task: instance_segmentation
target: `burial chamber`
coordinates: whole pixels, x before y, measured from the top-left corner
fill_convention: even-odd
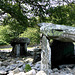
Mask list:
[[[10,43],[12,44],[10,45],[14,48],[12,48],[11,56],[19,57],[20,56],[24,56],[22,55],[27,56],[27,46],[30,42],[30,39],[28,38],[15,38],[13,39],[12,39]]]
[[[37,25],[40,27],[40,32],[42,33],[41,40],[41,49],[42,47],[41,56],[41,70],[44,70],[45,71],[47,75],[49,75],[49,69],[50,69],[66,62],[67,64],[69,60],[69,63],[71,63],[72,62],[71,57],[73,56],[74,58],[74,46],[73,42],[75,42],[75,27],[67,26],[63,25],[59,25],[50,23],[41,23]],[[53,41],[51,44],[50,41],[52,38],[53,40]],[[70,61],[71,59],[71,62]]]
[[[74,44],[72,42],[62,42],[63,41],[53,40],[53,42],[50,44],[50,47],[51,47],[51,68],[55,68],[56,67],[56,68],[59,68],[59,65],[62,65],[62,64],[75,64],[74,60],[75,61],[75,59],[74,59],[75,57],[74,57]],[[74,58],[73,57],[74,57]]]

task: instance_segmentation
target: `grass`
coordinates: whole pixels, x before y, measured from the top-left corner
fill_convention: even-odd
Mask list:
[[[75,42],[72,43],[75,45]]]
[[[11,49],[13,48],[1,48],[0,50],[6,50]]]
[[[11,49],[13,48],[0,48],[0,50],[6,50]],[[34,47],[32,47],[27,47],[27,49],[30,49]]]
[[[34,47],[32,47],[27,47],[27,49],[30,49]]]

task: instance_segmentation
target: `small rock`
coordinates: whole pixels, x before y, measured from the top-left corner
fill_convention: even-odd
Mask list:
[[[20,68],[18,68],[20,72],[23,72],[24,70],[22,67]]]
[[[17,60],[19,61],[16,61],[16,63],[20,63],[24,61],[21,60]]]
[[[73,68],[72,73],[75,74],[75,68]]]
[[[25,64],[24,65],[23,63],[22,68],[25,69]]]
[[[19,67],[23,66],[23,64],[25,63],[21,62],[16,65]]]
[[[67,74],[63,71],[61,71],[60,75],[65,75]]]
[[[34,69],[30,70],[30,71],[25,73],[25,75],[36,75],[36,71]]]
[[[55,72],[54,75],[61,75],[57,72]]]
[[[39,68],[41,65],[42,64],[36,64],[35,67]]]
[[[59,67],[60,69],[65,68],[66,68],[66,65],[59,65]]]
[[[54,72],[50,69],[48,69],[49,74],[50,73],[52,73]]]
[[[4,56],[6,55],[2,56],[1,57],[1,58],[6,60],[8,58]]]
[[[8,70],[12,70],[16,68],[17,66],[17,64],[14,64],[10,65],[6,67]]]
[[[47,75],[44,71],[40,71],[35,75]]]
[[[55,68],[54,67],[53,72],[58,72],[58,70],[59,69]]]
[[[9,71],[9,74],[6,75],[14,75],[13,71]]]
[[[21,73],[13,74],[16,75],[27,75],[23,72],[19,72]]]
[[[70,73],[67,73],[69,74],[65,74],[68,75],[74,75]]]
[[[14,75],[15,74],[20,72],[19,69],[20,68],[15,68],[17,69],[13,70]]]
[[[67,67],[65,70],[67,74],[68,73],[72,72],[72,70],[71,69]]]
[[[8,62],[5,62],[5,61],[0,65],[3,66],[7,66],[11,63]]]
[[[53,73],[49,74],[51,75],[61,75],[57,72]]]
[[[37,70],[37,67],[30,67],[33,69]]]
[[[0,68],[0,72],[2,70],[5,70],[5,66],[1,66]]]
[[[37,68],[37,71],[40,71],[40,68]]]
[[[0,60],[0,67],[2,63]]]
[[[14,60],[10,61],[10,64],[17,63],[15,62],[17,61]]]
[[[0,75],[3,75],[8,73],[5,71],[0,70]]]

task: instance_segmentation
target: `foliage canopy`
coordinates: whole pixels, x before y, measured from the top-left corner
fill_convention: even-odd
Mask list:
[[[56,5],[55,3],[56,6],[52,6],[51,0],[0,0],[0,14],[1,18],[0,21],[3,21],[1,22],[0,23],[3,23],[1,24],[5,26],[0,30],[0,36],[1,34],[0,39],[1,37],[3,42],[3,40],[9,42],[10,40],[11,39],[17,37],[19,37],[20,35],[20,33],[22,38],[24,35],[24,37],[28,37],[33,40],[32,41],[33,43],[34,37],[38,40],[36,42],[38,41],[39,35],[38,37],[39,33],[39,30],[36,30],[37,27],[36,26],[37,23],[44,22],[50,22],[59,24],[63,25],[62,24],[66,25],[75,26],[75,2],[72,0],[73,2],[68,1],[70,0],[60,0],[56,1]],[[34,27],[34,29],[32,28],[28,28],[26,32],[25,29],[28,27]],[[64,6],[64,1],[67,4],[65,5]],[[35,32],[38,34],[33,33]],[[36,35],[37,37],[34,36]],[[22,33],[23,33],[22,35],[21,33]],[[57,6],[58,5],[60,6]],[[4,15],[6,16],[3,16]]]

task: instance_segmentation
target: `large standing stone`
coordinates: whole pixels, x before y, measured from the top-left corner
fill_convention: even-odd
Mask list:
[[[49,44],[49,40],[45,37],[47,36],[43,36],[42,39],[42,46],[41,59],[41,70],[45,71],[47,75],[49,75],[49,69],[51,69],[51,49]]]

